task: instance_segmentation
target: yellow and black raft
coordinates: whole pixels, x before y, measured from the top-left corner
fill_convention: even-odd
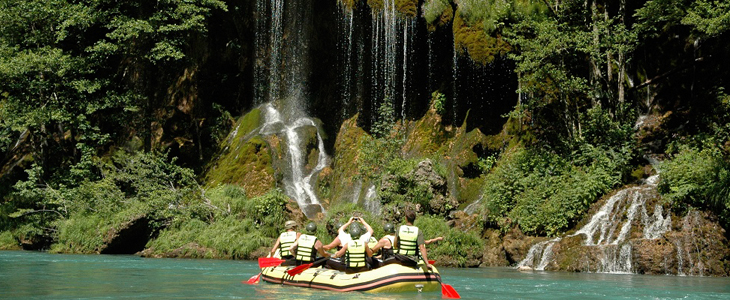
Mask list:
[[[439,272],[435,266],[429,271],[422,260],[416,268],[404,266],[399,264],[390,264],[368,271],[349,274],[341,271],[319,267],[307,269],[300,273],[292,276],[286,272],[296,267],[292,266],[283,266],[263,267],[260,272],[263,280],[271,283],[344,292],[355,291],[380,292],[437,291],[441,286],[441,280]]]

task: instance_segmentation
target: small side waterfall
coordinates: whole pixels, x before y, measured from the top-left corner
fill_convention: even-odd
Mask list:
[[[593,266],[591,271],[613,273],[632,273],[632,240],[637,238],[634,234],[632,239],[632,229],[635,224],[641,227],[641,234],[639,238],[651,240],[659,238],[671,229],[671,218],[669,214],[665,216],[661,205],[656,204],[651,216],[647,209],[647,200],[657,197],[656,186],[658,175],[653,175],[641,186],[625,188],[619,191],[607,200],[605,204],[595,213],[587,223],[575,233],[566,237],[571,237],[582,235],[585,239],[582,246],[594,247],[594,253],[598,253],[599,264]],[[553,256],[552,250],[554,245],[563,239],[557,238],[552,240],[539,243],[535,245],[530,249],[526,258],[519,263],[518,267],[528,267],[537,270],[545,270]]]
[[[258,133],[265,136],[276,135],[284,139],[288,166],[284,175],[285,190],[290,197],[294,198],[305,215],[310,218],[324,210],[318,199],[313,186],[314,177],[329,163],[319,126],[310,118],[306,116],[305,109],[308,95],[306,83],[309,72],[307,38],[309,34],[306,22],[311,19],[311,5],[310,1],[256,0],[256,58],[254,68],[255,80],[254,91],[255,103],[261,106],[264,116],[264,123]],[[312,132],[311,128],[315,128],[318,155],[316,165],[307,171],[307,142],[305,133]]]
[[[265,123],[260,129],[259,134],[266,136],[277,134],[283,135],[286,141],[287,153],[289,159],[290,171],[285,177],[285,187],[287,194],[294,198],[297,202],[300,208],[308,218],[315,217],[317,213],[326,211],[319,202],[313,187],[313,176],[317,174],[328,165],[329,159],[325,152],[324,145],[321,135],[320,130],[314,121],[308,118],[304,117],[297,118],[292,121],[285,121],[282,117],[280,112],[276,109],[272,103],[268,103],[263,106]],[[317,164],[311,171],[307,172],[305,168],[305,159],[306,149],[303,149],[300,134],[300,132],[309,127],[315,127],[316,133],[318,156]]]

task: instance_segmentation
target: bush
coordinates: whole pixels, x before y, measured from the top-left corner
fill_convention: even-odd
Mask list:
[[[273,237],[278,236],[283,229],[283,225],[287,219],[286,208],[289,198],[279,189],[274,189],[263,195],[253,198],[246,202],[245,211],[245,218],[251,219],[264,236]]]
[[[20,246],[18,241],[13,235],[10,231],[4,231],[0,232],[0,250],[19,250]]]
[[[434,260],[438,261],[445,259],[460,267],[465,267],[470,259],[477,261],[481,257],[484,243],[477,232],[467,231],[466,232],[449,227],[446,223],[443,218],[438,216],[425,215],[417,218],[414,225],[418,227],[423,233],[426,240],[440,236],[444,236],[444,240],[436,244],[431,244],[427,246],[428,258]]]
[[[64,220],[59,220],[56,225],[58,231],[57,242],[53,244],[51,251],[58,253],[98,253],[103,245],[103,237],[110,228],[109,220],[101,215],[82,215],[78,217]]]
[[[557,155],[542,151],[521,149],[502,156],[493,172],[487,175],[484,193],[484,216],[487,226],[499,228],[505,231],[517,224],[523,232],[530,234],[554,236],[564,232],[579,220],[592,203],[615,186],[621,183],[622,175],[627,167],[631,155],[629,151],[620,152],[599,148],[587,144],[574,154],[575,160],[569,161]]]
[[[671,202],[674,208],[680,211],[684,211],[691,207],[711,210],[718,214],[721,220],[721,225],[727,229],[730,224],[730,164],[723,150],[711,143],[706,143],[698,149],[685,146],[669,160],[661,163],[661,181],[659,185],[659,191],[665,199]]]
[[[219,258],[252,259],[255,251],[262,247],[266,247],[273,244],[274,239],[263,234],[250,219],[239,219],[234,216],[229,216],[210,224],[198,219],[191,219],[161,232],[158,238],[148,243],[147,247],[152,250],[152,255],[164,255],[170,253],[175,253],[182,256],[196,258]]]

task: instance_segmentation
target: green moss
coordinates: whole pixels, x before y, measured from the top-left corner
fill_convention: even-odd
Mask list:
[[[432,105],[428,112],[419,120],[409,126],[408,136],[403,149],[409,156],[429,156],[437,154],[453,135],[452,131],[442,125],[442,120],[434,105],[435,100],[432,100]],[[434,94],[433,97],[438,97],[438,94]]]
[[[341,6],[349,10],[350,11],[354,10],[354,9],[360,0],[339,0],[338,2],[340,6]]]
[[[361,179],[360,175],[358,171],[358,167],[361,162],[360,151],[366,141],[373,138],[357,125],[358,114],[342,123],[335,142],[335,156],[333,162],[333,178],[336,178],[340,182],[332,187],[332,202],[333,204],[350,192],[357,181]]]
[[[475,62],[485,65],[495,60],[496,56],[503,56],[512,50],[511,45],[504,41],[501,36],[494,37],[490,36],[485,32],[481,23],[476,24],[471,26],[465,22],[463,18],[457,13],[454,19],[453,29],[454,37],[454,46],[457,52],[462,55],[467,55]]]
[[[428,0],[424,2],[422,7],[424,19],[426,20],[427,26],[430,31],[435,31],[437,27],[446,26],[452,22],[454,13],[453,9],[448,0]]]
[[[418,0],[394,0],[395,10],[399,12],[403,15],[409,17],[417,17],[417,11]],[[367,0],[368,7],[369,5],[373,11],[382,11],[385,7],[385,0]],[[342,0],[346,6],[349,5],[347,2],[351,1],[355,2],[352,0]],[[353,7],[352,5],[347,7]]]
[[[261,136],[248,137],[261,123],[261,110],[255,109],[239,119],[235,136],[231,137],[223,147],[221,156],[207,172],[204,181],[210,186],[222,184],[234,184],[244,187],[249,196],[254,197],[263,194],[275,186],[275,174],[272,155],[277,146],[276,139],[272,138],[274,150]]]
[[[238,125],[238,129],[236,138],[240,138],[246,136],[259,126],[261,121],[261,109],[256,108],[242,117],[239,121],[237,125]]]
[[[416,17],[417,15],[417,9],[418,1],[416,0],[395,0],[395,2],[396,10],[400,12],[404,15],[410,17]]]

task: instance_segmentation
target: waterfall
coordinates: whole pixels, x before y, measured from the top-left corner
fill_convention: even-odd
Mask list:
[[[453,120],[453,124],[458,127],[460,125],[457,120],[458,116],[457,104],[458,94],[458,86],[457,88],[458,80],[458,54],[455,39],[452,45],[454,45],[453,49],[452,74],[453,77],[452,82],[452,100]]]
[[[343,63],[341,76],[342,80],[342,90],[341,94],[342,102],[342,117],[344,120],[347,116],[347,112],[352,96],[352,63],[354,24],[354,12],[344,5],[340,4],[342,16],[341,21],[341,30],[346,33],[346,37],[340,40],[340,53],[344,52],[341,58],[342,63]]]
[[[284,184],[286,193],[295,200],[305,215],[310,219],[324,210],[318,199],[313,186],[314,177],[329,164],[320,128],[304,111],[308,95],[306,83],[309,72],[308,59],[308,25],[303,23],[311,19],[311,3],[305,0],[293,1],[275,0],[256,0],[256,62],[254,66],[255,81],[255,103],[261,105],[264,117],[264,123],[257,133],[266,136],[278,135],[285,143],[286,156],[288,167],[284,175]],[[307,171],[307,161],[306,136],[302,136],[309,128],[315,128],[318,155],[316,166]]]
[[[325,152],[324,145],[321,135],[320,130],[314,121],[305,117],[298,118],[292,121],[285,121],[282,117],[280,112],[276,109],[272,103],[268,103],[263,106],[264,116],[264,124],[259,131],[259,134],[266,136],[277,134],[281,134],[285,138],[287,153],[289,160],[290,172],[285,177],[285,189],[288,195],[294,198],[301,209],[308,218],[316,217],[316,213],[325,211],[317,197],[313,185],[313,176],[317,174],[328,165],[329,159]],[[316,133],[318,156],[317,164],[311,171],[306,172],[305,167],[306,163],[304,159],[306,153],[306,149],[302,149],[302,143],[299,132],[307,127],[312,127],[316,128]]]
[[[649,215],[646,205],[647,200],[657,196],[656,187],[658,175],[653,175],[642,186],[624,188],[608,199],[583,227],[569,237],[581,235],[585,238],[583,245],[598,248],[600,265],[596,266],[596,272],[619,273],[632,273],[632,263],[631,259],[632,245],[630,238],[633,224],[641,224],[641,239],[658,239],[671,229],[671,218],[667,212],[666,218],[661,205],[655,205],[653,214]],[[536,244],[530,249],[526,258],[519,263],[518,267],[533,267],[537,270],[544,270],[552,258],[552,246],[562,239],[559,238]],[[539,265],[535,263],[537,257],[541,258]]]
[[[371,60],[371,109],[373,113],[371,122],[375,123],[378,110],[383,101],[389,101],[392,107],[396,108],[398,93],[402,95],[400,117],[404,119],[407,115],[409,83],[411,71],[411,67],[414,63],[410,59],[414,42],[413,37],[416,25],[416,18],[404,16],[397,11],[394,0],[384,0],[382,10],[372,10],[371,41],[372,49],[370,54]]]
[[[365,209],[374,215],[380,215],[381,213],[382,204],[376,199],[377,196],[376,187],[375,185],[371,185],[368,189],[366,193],[364,201],[364,205]]]

